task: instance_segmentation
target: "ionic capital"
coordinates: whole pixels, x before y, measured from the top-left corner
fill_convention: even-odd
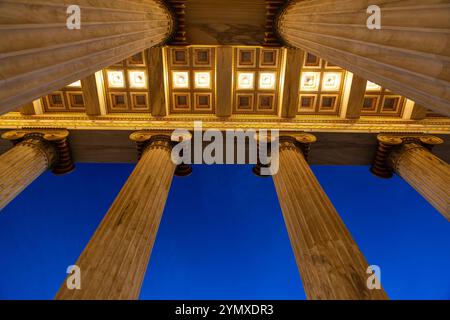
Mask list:
[[[307,161],[312,143],[317,142],[317,138],[313,134],[307,133],[294,133],[290,134],[280,134],[280,151],[287,150],[296,150],[301,152]]]
[[[267,135],[256,134],[255,138],[258,143],[264,142],[269,144],[274,142],[275,139],[278,139],[279,143],[279,153],[288,150],[292,150],[301,153],[307,162],[310,153],[311,145],[317,141],[317,138],[313,134],[301,132],[295,132],[293,133],[280,133],[279,136]],[[260,163],[259,158],[257,163],[253,170],[254,174],[260,177],[268,177],[261,175],[261,168],[265,167],[269,167],[271,165],[264,165]],[[270,149],[268,147],[268,152]]]
[[[435,136],[423,134],[409,134],[405,135],[397,134],[380,134],[377,136],[378,144],[374,160],[370,171],[375,175],[382,178],[391,178],[396,167],[393,155],[398,155],[394,158],[399,160],[399,155],[401,155],[403,151],[413,148],[425,148],[431,151],[433,147],[444,143],[444,140]]]
[[[70,147],[67,139],[69,135],[69,131],[64,129],[19,129],[6,132],[0,138],[10,141],[15,145],[25,145],[38,150],[43,153],[47,161],[48,168],[51,168],[53,173],[58,175],[70,173],[74,169],[74,165],[70,150]]]
[[[159,149],[165,150],[170,153],[173,147],[179,143],[191,141],[192,135],[190,134],[181,136],[177,135],[177,137],[172,136],[171,131],[160,130],[162,131],[140,131],[132,133],[129,138],[136,143],[138,154],[138,159],[140,160],[144,154],[150,150]],[[182,177],[190,175],[192,172],[192,167],[187,164],[181,164],[176,167],[175,175]]]

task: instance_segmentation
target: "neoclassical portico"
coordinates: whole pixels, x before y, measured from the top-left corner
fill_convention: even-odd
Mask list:
[[[135,132],[130,137],[136,144],[140,160],[90,241],[75,264],[82,270],[83,285],[81,290],[71,290],[63,283],[55,299],[137,299],[148,264],[174,174],[185,176],[192,172],[185,166],[176,167],[170,155],[174,144],[168,131],[155,130]],[[318,140],[311,133],[291,133],[280,134],[279,169],[273,178],[291,243],[305,291],[308,299],[388,299],[382,288],[372,290],[367,287],[368,269],[369,265],[306,161],[311,147]],[[390,176],[394,172],[400,175],[414,187],[442,213],[448,218],[448,165],[430,153],[431,147],[442,143],[441,139],[430,136],[410,136],[404,137],[380,135],[377,155],[372,172],[382,176]],[[62,142],[69,134],[65,131],[45,134],[23,130],[8,132],[2,136],[17,143],[12,149],[0,157],[2,164],[6,163],[2,181],[9,182],[2,185],[2,199],[9,201],[49,167],[57,171],[58,144],[51,144],[52,140]]]
[[[202,121],[204,130],[280,130],[279,170],[273,179],[304,288],[309,299],[388,299],[384,290],[369,290],[366,285],[368,263],[308,164],[370,166],[375,175],[385,178],[398,174],[450,221],[449,195],[450,185],[448,135],[450,131],[450,82],[449,61],[450,5],[448,0],[377,0],[372,3],[381,9],[381,29],[368,28],[368,2],[364,0],[329,0],[293,1],[273,0],[140,0],[130,1],[76,0],[70,1],[81,8],[81,29],[68,29],[68,4],[62,0],[0,0],[0,130],[3,138],[0,145],[0,211],[47,169],[57,174],[70,173],[75,163],[136,163],[136,145],[139,162],[76,263],[82,271],[82,290],[69,290],[64,282],[55,299],[137,299],[149,260],[173,176],[187,176],[193,172],[189,165],[175,165],[171,158],[172,142],[169,135],[176,129],[193,130],[195,121]]]
[[[130,138],[137,143],[141,154],[139,162],[94,235],[76,263],[82,272],[83,286],[81,290],[69,290],[64,282],[55,299],[137,299],[147,267],[176,166],[171,160],[171,148],[173,143],[168,135],[146,132],[136,132]],[[312,134],[300,134],[295,136],[282,136],[280,151],[280,170],[274,177],[274,181],[305,290],[309,299],[387,299],[383,290],[368,290],[367,285],[367,271],[368,265],[360,251],[306,162],[304,155],[315,140]]]

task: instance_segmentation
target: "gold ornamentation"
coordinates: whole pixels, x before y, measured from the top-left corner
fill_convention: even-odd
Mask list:
[[[295,133],[291,135],[300,143],[303,144],[311,144],[317,142],[317,138],[313,134],[307,133],[303,133],[297,134],[299,133]]]
[[[438,137],[434,136],[421,136],[420,139],[421,143],[426,145],[433,146],[439,145],[444,143],[444,140]]]
[[[17,130],[9,131],[0,136],[5,140],[14,141],[23,139],[26,135],[37,134],[41,135],[43,139],[47,141],[52,142],[60,140],[65,139],[69,136],[69,131],[65,130],[61,130],[39,129],[21,129]]]
[[[410,121],[385,119],[376,117],[369,119],[363,118],[357,121],[335,117],[326,117],[322,116],[291,119],[285,119],[274,117],[263,117],[234,115],[225,121],[215,116],[170,116],[162,118],[157,118],[144,114],[111,115],[94,117],[89,117],[85,115],[38,115],[31,117],[25,117],[17,113],[11,113],[0,117],[0,128],[6,129],[37,128],[58,129],[62,127],[71,130],[173,130],[179,128],[192,130],[194,121],[203,121],[203,128],[207,129],[212,128],[220,130],[233,129],[278,129],[282,131],[302,132],[322,132],[371,133],[390,132],[400,134],[411,132],[418,134],[450,134],[450,119],[429,119],[414,123]]]
[[[403,139],[400,137],[396,136],[392,136],[381,134],[377,136],[377,138],[380,143],[391,146],[399,145],[403,143]]]

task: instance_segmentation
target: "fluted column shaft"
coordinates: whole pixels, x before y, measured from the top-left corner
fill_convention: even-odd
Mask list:
[[[171,142],[169,137],[153,140],[143,154],[140,160],[98,228],[76,263],[81,271],[81,290],[69,290],[64,282],[55,299],[124,299],[129,300],[138,299],[140,291],[169,191],[176,166],[171,159]]]
[[[308,51],[344,68],[363,78],[374,82],[444,115],[450,115],[450,47],[448,43],[448,35],[450,31],[450,5],[448,0],[378,0],[374,1],[360,0],[313,0],[307,1],[293,0],[280,15],[277,24],[278,32],[285,42],[292,46]],[[369,5],[377,5],[380,9],[381,21],[380,30],[368,28],[367,23],[372,13],[372,9],[367,13]]]
[[[129,57],[138,52],[161,43],[171,35],[173,27],[173,17],[161,1],[155,0],[125,1],[81,0],[64,1],[60,0],[47,0],[19,1],[9,0],[0,2],[0,114],[8,112],[75,81],[85,78],[99,70]],[[78,5],[80,9],[80,29],[69,29],[66,25],[77,21],[70,18],[76,11],[67,10],[74,5]]]
[[[367,286],[367,272],[368,264],[340,217],[314,175],[300,150],[292,140],[282,140],[280,144],[279,165],[279,172],[273,177],[278,196],[305,292],[308,299],[387,299],[386,293],[382,290],[369,290]]]
[[[416,143],[406,143],[392,152],[389,157],[388,162],[392,169],[407,182],[436,208],[446,219],[450,221],[450,166],[445,162],[433,154],[426,148]]]
[[[0,211],[5,207],[18,195],[38,177],[54,164],[57,156],[55,149],[48,143],[37,137],[28,138],[21,142],[5,153],[0,156]]]

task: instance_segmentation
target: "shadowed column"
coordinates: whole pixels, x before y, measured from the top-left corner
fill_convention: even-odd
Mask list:
[[[0,1],[0,114],[5,113],[61,88],[73,82],[87,77],[102,69],[127,58],[139,52],[168,40],[173,31],[173,18],[163,1],[153,0],[125,1],[83,0],[34,0],[32,1]]]
[[[1,135],[2,139],[11,141],[14,145],[12,149],[0,156],[0,210],[2,209],[18,195],[37,178],[48,169],[51,169],[54,174],[61,175],[69,173],[74,169],[74,164],[71,155],[69,144],[67,139],[70,133],[66,130],[36,129],[21,129],[9,131]]]
[[[172,161],[171,156],[172,143],[169,136],[160,135],[152,137],[143,150],[141,158],[92,238],[75,264],[81,269],[81,290],[69,290],[64,282],[55,299],[124,299],[129,300],[138,299],[140,291],[167,198],[176,166]]]
[[[48,142],[44,140],[39,136],[30,135],[16,145],[11,149],[0,156],[0,211],[5,207],[18,195],[37,178],[54,164],[57,156],[55,148]]]
[[[406,143],[394,150],[389,156],[388,163],[394,172],[396,173],[412,186],[418,192],[450,222],[450,166],[445,162],[433,154],[426,148],[418,143]]]
[[[277,31],[284,41],[291,46],[303,49],[346,69],[363,78],[376,83],[392,91],[402,95],[443,115],[450,115],[450,77],[449,66],[450,48],[448,41],[450,26],[450,6],[448,0],[378,0],[374,1],[360,0],[312,0],[308,1],[292,0],[280,14],[277,23]],[[378,15],[380,22],[377,26]]]
[[[370,290],[367,286],[367,280],[369,276],[367,272],[368,264],[324,191],[311,170],[302,152],[305,147],[315,141],[315,137],[308,134],[303,134],[295,138],[291,137],[280,137],[279,171],[273,178],[299,271],[301,276],[304,289],[308,299],[388,299],[386,293],[382,290]]]

